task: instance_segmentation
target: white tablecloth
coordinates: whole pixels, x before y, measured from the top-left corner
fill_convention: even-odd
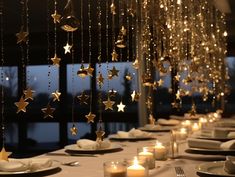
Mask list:
[[[125,158],[132,158],[136,155],[137,151],[137,147],[141,147],[149,145],[155,143],[155,139],[150,141],[128,142],[113,142],[119,144],[123,147],[123,151],[112,153],[103,154],[103,155],[99,154],[90,156],[70,156],[66,154],[64,149],[63,149],[46,154],[42,155],[61,162],[67,162],[77,160],[79,161],[81,165],[76,167],[71,167],[60,165],[62,170],[58,173],[50,175],[52,177],[74,177],[78,176],[85,177],[104,177],[103,170],[103,163],[106,161],[121,161]],[[212,156],[187,154],[184,151],[187,147],[186,143],[181,143],[179,147],[180,151],[179,152],[179,158],[163,161],[155,161],[156,165],[156,169],[150,170],[150,177],[172,177],[176,176],[174,166],[181,166],[185,172],[187,177],[197,177],[195,167],[199,164],[206,161],[211,161],[217,159],[223,159],[223,156]],[[169,133],[156,133],[157,138],[162,142],[169,142]]]

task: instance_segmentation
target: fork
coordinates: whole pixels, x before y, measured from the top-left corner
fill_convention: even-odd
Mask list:
[[[183,169],[181,167],[177,166],[178,167],[175,167],[176,176],[179,177],[186,177],[186,176]]]

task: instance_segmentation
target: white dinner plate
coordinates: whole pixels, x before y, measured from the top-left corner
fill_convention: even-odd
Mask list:
[[[157,126],[152,128],[148,127],[143,127],[137,128],[140,130],[150,132],[168,132],[172,130],[173,129],[177,128],[177,126]]]
[[[114,135],[109,135],[109,139],[112,140],[127,141],[134,141],[149,140],[156,139],[156,138],[148,136],[136,137],[120,137],[116,134],[112,134]]]
[[[208,176],[216,176],[231,177],[235,177],[235,174],[229,174],[225,171],[224,171],[223,167],[224,165],[224,161],[217,161],[213,162],[206,162],[201,164],[196,167],[196,169],[200,176],[200,173]]]
[[[77,146],[77,144],[73,144],[65,146],[64,149],[67,150],[65,151],[69,153],[84,154],[95,154],[102,153],[117,152],[122,150],[121,146],[117,144],[111,143],[110,147],[101,149],[83,149]]]
[[[0,171],[0,176],[7,176],[5,175],[9,176],[22,175],[24,174],[27,175],[39,173],[48,172],[58,168],[59,170],[60,164],[61,163],[54,161],[52,161],[52,165],[49,167],[40,169],[33,171],[27,170],[14,172],[10,172]]]
[[[211,149],[195,148],[189,148],[185,150],[185,152],[195,154],[201,154],[216,155],[235,155],[235,149]]]
[[[192,135],[193,138],[202,139],[212,140],[221,141],[226,141],[231,140],[234,138],[229,138],[227,137],[223,138],[208,136],[196,135]]]

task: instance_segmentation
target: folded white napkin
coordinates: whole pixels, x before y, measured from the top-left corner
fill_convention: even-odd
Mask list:
[[[50,167],[52,164],[52,160],[48,158],[26,158],[22,159],[9,159],[9,162],[5,161],[0,161],[0,171],[11,172],[16,172],[29,170],[30,171],[35,171],[41,169]]]
[[[0,171],[7,172],[16,172],[25,171],[29,169],[29,164],[26,164],[19,161],[13,161],[9,160],[9,162],[7,161],[1,160],[0,163]]]
[[[105,140],[99,142],[100,144],[99,143],[99,148],[102,149],[109,148],[111,146],[111,142],[109,140],[105,139]]]
[[[229,132],[227,136],[229,138],[234,138],[235,140],[235,132]]]
[[[158,124],[163,125],[177,125],[181,122],[178,120],[172,119],[166,120],[168,119],[159,119],[157,120]]]
[[[117,136],[121,138],[134,138],[147,137],[151,136],[151,133],[149,133],[133,128],[131,130],[127,132],[123,131],[119,131],[117,132]]]
[[[212,132],[212,137],[217,138],[227,138],[229,131],[227,130],[221,129],[217,129],[215,128]]]
[[[188,145],[191,148],[196,148],[211,149],[220,149],[221,142],[219,141],[210,140],[198,139],[193,138],[189,138],[187,139]]]
[[[123,138],[129,138],[129,132],[122,131],[118,131],[117,134],[118,137]]]
[[[226,156],[226,160],[224,164],[224,169],[227,173],[231,174],[235,174],[235,157],[230,156]]]
[[[235,138],[234,140],[226,141],[228,142],[221,143],[220,148],[225,149],[235,149]]]
[[[77,140],[77,146],[82,149],[91,150],[95,150],[99,148],[99,143],[95,141],[87,139],[79,139],[81,140]]]

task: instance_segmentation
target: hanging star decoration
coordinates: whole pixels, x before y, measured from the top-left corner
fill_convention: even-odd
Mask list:
[[[26,102],[28,99],[33,100],[33,93],[36,91],[34,91],[28,87],[27,90],[24,90],[25,100]]]
[[[16,33],[17,40],[17,44],[24,42],[28,41],[27,40],[27,36],[28,38],[29,33],[23,30],[23,26],[22,25],[20,32]]]
[[[97,116],[94,114],[91,113],[93,112],[88,112],[90,113],[84,116],[87,118],[87,123],[94,123],[94,118]]]
[[[164,82],[161,78],[157,83],[158,83],[158,86],[163,86]]]
[[[149,118],[149,122],[151,125],[155,125],[156,120],[151,113],[150,115],[149,113],[149,117],[148,120]]]
[[[146,104],[148,109],[151,109],[152,107],[152,100],[150,99],[153,99],[149,96],[147,99]]]
[[[83,64],[81,64],[81,66],[79,70],[77,71],[77,75],[82,78],[84,78],[88,75],[87,68],[86,70]]]
[[[60,97],[61,93],[57,90],[56,91],[52,93],[53,101],[60,101]]]
[[[139,69],[139,62],[137,58],[136,58],[134,62],[133,61],[132,65],[134,69]]]
[[[180,75],[178,74],[175,76],[174,77],[175,81],[180,81]]]
[[[88,75],[92,77],[93,75],[94,67],[93,69],[90,63],[86,69]]]
[[[125,77],[126,80],[131,81],[132,79],[132,77],[130,73],[127,73]]]
[[[133,103],[134,101],[138,101],[140,97],[140,93],[139,93],[134,90],[131,95]]]
[[[68,41],[67,44],[63,47],[65,51],[64,50],[64,54],[71,53],[71,51],[72,45],[69,45]]]
[[[88,94],[87,96],[84,91],[83,91],[81,95],[77,96],[78,100],[79,100],[80,104],[86,104],[87,106],[88,102],[87,102],[89,98]]]
[[[180,103],[179,103],[175,101],[171,103],[173,109],[174,108],[179,109],[180,107]]]
[[[105,110],[109,110],[107,109],[113,110],[113,106],[115,103],[115,102],[110,100],[110,97],[108,97],[107,101],[103,101],[103,103],[105,106]]]
[[[118,77],[119,70],[116,69],[114,65],[113,67],[110,71],[109,69],[109,73],[112,77],[116,77],[114,76]]]
[[[178,90],[176,94],[176,99],[179,100],[181,99],[180,95],[181,97],[180,92],[179,90]]]
[[[120,104],[117,105],[118,109],[118,112],[124,112],[124,108],[127,106],[123,104],[121,100]]]
[[[78,132],[78,130],[75,125],[74,123],[70,129],[71,134],[72,136],[76,136]]]
[[[54,63],[52,64],[58,67],[60,66],[60,64],[61,58],[57,57],[57,54],[55,53],[53,58],[51,58],[51,61]]]
[[[104,79],[101,73],[100,73],[98,77],[97,78],[98,85],[101,86],[104,84]]]
[[[53,19],[54,24],[59,23],[60,23],[61,15],[56,12],[58,11],[55,11],[53,15],[52,13],[51,16]]]
[[[157,90],[158,85],[159,87],[158,82],[154,81],[153,86],[152,84],[153,90]]]
[[[122,34],[122,35],[126,36],[126,33],[127,31],[123,25],[120,30],[120,31]]]
[[[17,108],[17,113],[18,113],[22,111],[22,112],[26,112],[26,107],[29,103],[24,101],[26,100],[22,97],[24,96],[22,96],[19,101],[20,102],[15,102],[15,106],[16,105],[18,109]]]
[[[0,154],[0,160],[9,161],[8,158],[11,153],[10,152],[6,152],[5,147],[3,146],[1,151]]]
[[[105,133],[101,128],[100,126],[99,130],[96,131],[96,137],[97,135],[96,140],[98,142],[99,142],[103,141],[103,137],[105,134]]]
[[[55,108],[52,108],[49,103],[48,103],[46,108],[42,108],[41,110],[44,114],[44,118],[49,118],[47,117],[51,118],[54,118],[53,113],[55,110]]]
[[[115,15],[116,13],[116,8],[113,2],[110,6],[110,8],[112,15]]]
[[[112,89],[108,91],[109,95],[109,97],[115,97],[117,92],[116,90]]]
[[[113,51],[111,55],[112,57],[112,61],[118,61],[118,55],[115,49],[113,49]]]

